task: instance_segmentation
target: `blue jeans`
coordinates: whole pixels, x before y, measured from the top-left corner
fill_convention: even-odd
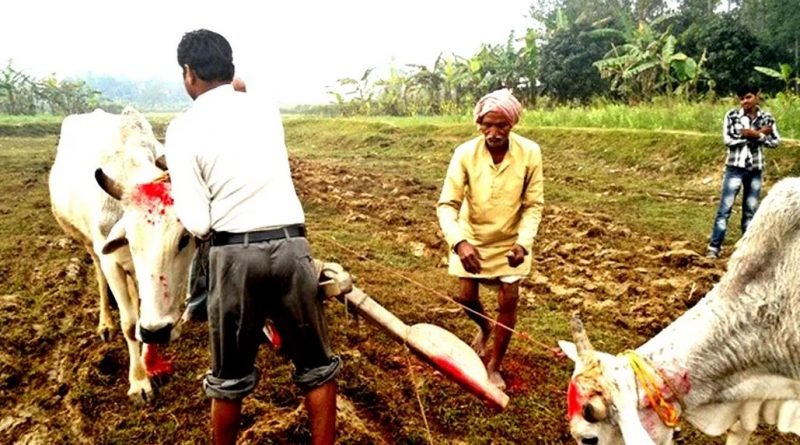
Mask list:
[[[714,249],[719,250],[723,243],[727,228],[727,224],[737,195],[740,189],[743,189],[741,231],[745,232],[758,206],[762,184],[762,171],[755,169],[750,170],[738,167],[726,166],[722,184],[721,196],[718,210],[713,227],[709,247]]]

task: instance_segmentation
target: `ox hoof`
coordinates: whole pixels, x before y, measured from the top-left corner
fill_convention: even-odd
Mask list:
[[[104,342],[106,342],[110,341],[113,336],[115,332],[114,328],[109,326],[99,326],[97,330],[97,333]]]
[[[139,405],[145,405],[154,402],[156,398],[156,393],[153,387],[149,386],[149,381],[147,387],[140,386],[136,388],[131,388],[128,392],[128,396],[134,404]]]
[[[160,374],[155,374],[150,377],[151,383],[155,389],[163,387],[170,382],[171,374],[165,373]]]

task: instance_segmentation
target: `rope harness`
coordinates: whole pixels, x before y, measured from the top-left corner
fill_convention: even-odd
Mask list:
[[[332,244],[340,249],[353,255],[357,258],[371,263],[375,265],[380,269],[439,297],[457,305],[466,311],[486,320],[493,325],[497,326],[510,332],[534,344],[548,352],[552,352],[552,347],[534,339],[529,334],[514,329],[466,306],[460,303],[446,294],[429,287],[411,278],[405,276],[389,268],[374,260],[370,259],[354,250],[349,248],[331,237],[323,235],[322,239]]]

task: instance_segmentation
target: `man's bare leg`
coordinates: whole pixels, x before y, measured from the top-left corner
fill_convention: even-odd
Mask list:
[[[212,430],[215,445],[235,445],[239,428],[241,408],[241,400],[216,399],[216,398],[212,400],[211,416],[212,418]]]
[[[512,333],[511,331],[501,326],[502,325],[512,329],[515,327],[519,297],[519,281],[512,283],[500,283],[500,288],[498,294],[498,300],[499,312],[494,331],[495,338],[492,350],[492,355],[487,365],[487,372],[489,377],[489,381],[500,389],[505,389],[505,383],[499,373],[501,363],[509,345]]]
[[[335,439],[336,411],[336,397],[337,385],[334,379],[322,385],[311,390],[306,395],[305,404],[308,411],[311,425],[312,445],[332,445]]]
[[[479,281],[474,279],[464,278],[460,278],[460,287],[459,302],[470,310],[465,309],[466,314],[475,322],[478,324],[479,330],[472,342],[471,346],[481,358],[485,357],[487,350],[487,343],[491,334],[491,325],[486,315],[484,308],[479,299]]]

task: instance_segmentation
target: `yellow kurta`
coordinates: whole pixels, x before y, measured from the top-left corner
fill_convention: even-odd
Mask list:
[[[540,223],[544,201],[541,150],[536,143],[512,132],[509,136],[509,149],[501,163],[495,166],[489,151],[485,148],[483,135],[471,140],[457,147],[451,160],[437,206],[437,214],[441,228],[450,247],[449,273],[458,277],[481,278],[495,278],[514,275],[525,276],[530,272],[532,244]],[[481,258],[481,273],[471,274],[464,270],[459,257],[453,250],[454,245],[465,239],[477,249]],[[528,252],[523,263],[515,269],[509,266],[505,255],[514,244],[519,244]]]

